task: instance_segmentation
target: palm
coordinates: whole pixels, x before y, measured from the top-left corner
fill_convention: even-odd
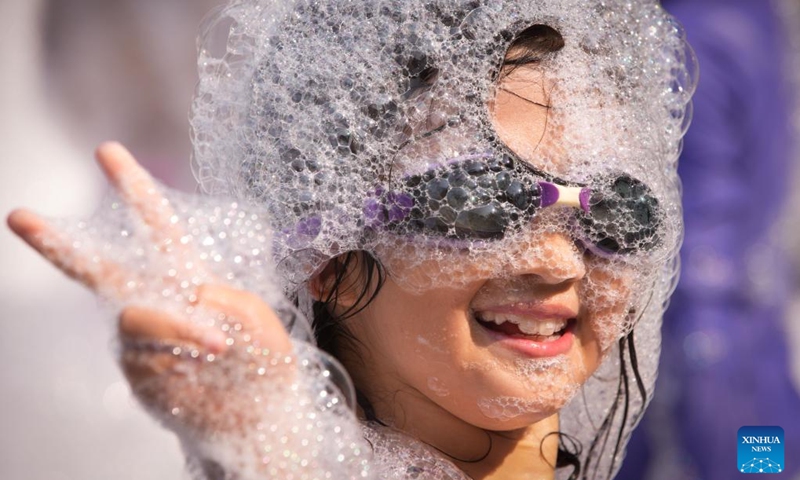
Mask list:
[[[224,386],[208,384],[214,369],[230,368],[203,362],[173,353],[189,350],[228,358],[228,363],[240,361],[229,347],[230,335],[219,329],[220,325],[236,325],[235,331],[245,333],[250,345],[279,356],[291,353],[291,344],[287,333],[270,307],[254,294],[222,285],[203,261],[203,255],[186,238],[185,229],[151,177],[120,144],[108,143],[98,147],[97,158],[99,165],[120,197],[138,217],[142,235],[146,235],[151,247],[173,261],[169,274],[135,269],[115,261],[108,252],[74,249],[72,237],[28,210],[14,210],[7,220],[13,231],[63,272],[123,307],[120,316],[120,335],[123,347],[122,365],[133,389],[147,405],[164,415],[169,415],[176,408],[187,410],[189,423],[200,424],[208,413],[194,410],[222,407],[225,397]],[[141,287],[160,285],[188,293],[182,297],[183,309],[210,312],[226,321],[213,323],[192,322],[178,313],[180,308],[167,311],[141,303]],[[186,401],[194,397],[200,388],[206,399],[203,407]],[[197,374],[185,382],[175,381],[185,377],[187,363]]]

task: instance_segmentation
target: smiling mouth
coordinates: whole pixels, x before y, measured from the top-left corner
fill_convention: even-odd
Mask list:
[[[532,319],[518,315],[484,311],[486,312],[473,312],[473,317],[479,325],[486,329],[512,338],[525,339],[530,341],[546,343],[557,341],[576,324],[576,318],[540,319]]]

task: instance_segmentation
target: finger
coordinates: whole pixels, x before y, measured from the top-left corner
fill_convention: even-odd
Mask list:
[[[16,209],[10,213],[7,219],[7,223],[13,232],[27,242],[27,240],[40,235],[50,229],[46,222],[40,217],[33,212],[25,209]]]
[[[103,287],[121,293],[125,282],[121,268],[117,265],[105,259],[91,255],[87,252],[76,248],[69,237],[55,228],[38,215],[28,210],[19,209],[12,212],[8,217],[7,222],[11,230],[49,261],[63,272],[94,290]]]
[[[224,352],[227,348],[227,336],[219,330],[213,327],[199,325],[161,310],[135,306],[129,306],[122,311],[119,318],[119,324],[120,334],[123,341],[157,341],[194,347],[199,347],[216,354]]]
[[[142,167],[138,163],[129,151],[119,143],[113,142],[107,142],[99,146],[96,151],[96,157],[99,165],[110,182],[119,193],[123,201],[134,209],[144,223],[151,227],[153,232],[153,241],[160,245],[179,245],[179,241],[183,234],[182,230],[177,224],[172,207],[169,202],[163,195],[150,174]]]
[[[286,355],[291,353],[292,348],[290,339],[282,323],[270,306],[265,303],[261,298],[250,292],[244,291],[221,285],[205,284],[198,288],[197,299],[198,304],[221,312],[231,316],[241,323],[243,329],[259,347],[268,349],[273,352]]]
[[[175,386],[175,378],[163,374],[185,374],[186,370],[180,370],[175,367],[185,359],[179,353],[197,351],[203,349],[208,353],[219,354],[226,348],[225,337],[222,332],[196,325],[160,310],[132,306],[124,309],[119,316],[119,332],[123,348],[120,359],[122,368],[134,392],[148,404],[152,405],[159,400],[172,404],[173,398],[181,398],[184,389]]]

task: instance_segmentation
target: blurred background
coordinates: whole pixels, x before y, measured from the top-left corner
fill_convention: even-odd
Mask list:
[[[800,0],[665,0],[663,4],[683,21],[701,62],[701,81],[695,103],[695,119],[680,166],[684,177],[687,225],[684,274],[665,324],[664,362],[654,404],[637,433],[620,479],[716,480],[734,478],[735,432],[740,426],[768,422],[785,427],[787,438],[787,473],[776,478],[800,478],[800,291],[796,283],[800,262],[800,89]],[[202,17],[223,0],[0,0],[0,214],[22,205],[51,216],[89,216],[107,188],[92,159],[93,147],[110,138],[125,143],[146,167],[166,185],[188,191],[195,190],[189,166],[188,112],[196,79],[195,36]],[[3,228],[0,232],[0,308],[0,380],[3,394],[0,418],[0,478],[38,480],[181,479],[183,462],[178,443],[135,405],[114,361],[113,321],[100,312],[92,295],[56,271]]]

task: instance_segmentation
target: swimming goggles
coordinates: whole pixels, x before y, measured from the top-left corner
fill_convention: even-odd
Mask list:
[[[409,234],[427,234],[454,239],[502,239],[509,230],[519,230],[532,220],[540,209],[558,205],[575,207],[575,239],[597,254],[628,254],[651,250],[660,243],[661,212],[658,201],[644,183],[626,174],[597,178],[590,186],[566,181],[531,167],[508,154],[496,155],[488,153],[460,157],[421,173],[404,176],[396,187],[388,189],[378,188],[364,204],[364,216],[368,227]]]

